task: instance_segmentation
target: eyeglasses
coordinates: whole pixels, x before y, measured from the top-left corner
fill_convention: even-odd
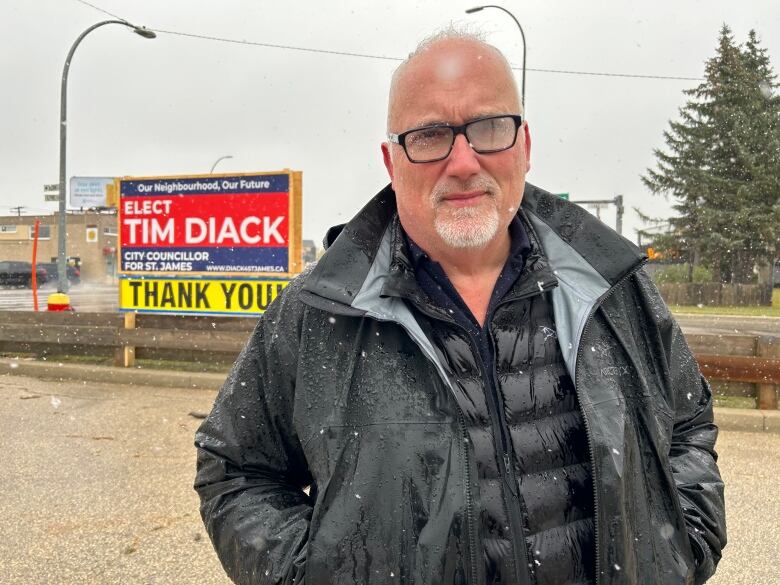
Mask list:
[[[521,115],[499,115],[480,118],[459,126],[439,124],[413,129],[397,134],[387,133],[389,141],[402,146],[410,162],[415,163],[423,163],[440,161],[448,157],[458,135],[463,134],[475,152],[482,154],[501,152],[514,146],[519,128],[523,120]]]

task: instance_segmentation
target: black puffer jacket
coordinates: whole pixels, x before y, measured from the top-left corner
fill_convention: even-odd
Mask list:
[[[411,312],[402,268],[394,254],[391,225],[395,213],[394,196],[389,187],[370,202],[346,227],[314,269],[292,283],[261,320],[196,437],[199,453],[196,483],[208,532],[229,575],[238,583],[377,584],[484,584],[483,530],[477,517],[482,505],[474,448],[457,398],[453,374]],[[702,583],[713,572],[725,539],[722,485],[715,462],[711,395],[681,334],[644,271],[637,250],[580,209],[528,185],[522,205],[558,283],[550,295],[562,356],[576,387],[586,427],[595,489],[596,577],[600,585]],[[529,583],[529,572],[519,571],[513,583]]]
[[[529,569],[536,585],[591,585],[594,580],[594,559],[593,492],[587,436],[573,383],[567,371],[555,330],[550,294],[558,282],[540,252],[540,246],[529,224],[523,229],[533,243],[519,275],[510,268],[508,272],[517,276],[510,288],[495,286],[504,293],[491,301],[483,331],[476,331],[467,318],[457,319],[436,284],[420,285],[434,300],[421,297],[415,283],[420,281],[406,261],[405,238],[395,235],[397,264],[406,274],[398,279],[407,286],[401,296],[411,299],[418,322],[428,336],[440,361],[445,364],[453,383],[454,394],[464,418],[475,455],[479,485],[479,512],[481,535],[485,550],[486,585],[520,582]],[[397,217],[391,229],[401,230]]]

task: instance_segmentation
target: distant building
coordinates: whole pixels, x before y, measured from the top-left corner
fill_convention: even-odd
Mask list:
[[[67,234],[66,243],[66,253],[70,263],[80,267],[82,281],[103,281],[112,279],[116,276],[117,249],[118,245],[116,212],[112,210],[104,212],[71,212],[66,215]],[[37,256],[38,262],[56,261],[58,253],[58,221],[59,214],[40,216],[0,216],[0,260],[13,260],[32,261],[34,225],[36,219],[40,219]]]
[[[313,240],[308,240],[304,239],[302,242],[302,257],[303,265],[305,266],[317,260],[317,249],[316,245]]]

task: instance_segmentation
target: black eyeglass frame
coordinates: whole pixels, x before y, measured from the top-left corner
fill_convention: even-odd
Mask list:
[[[450,155],[456,139],[458,135],[463,134],[469,143],[472,149],[479,154],[490,154],[504,151],[513,147],[516,143],[518,132],[523,122],[523,116],[514,114],[502,114],[478,118],[470,121],[462,125],[436,124],[411,129],[398,134],[388,133],[387,137],[390,142],[401,145],[409,161],[415,164],[421,164],[440,161],[445,159]],[[511,144],[503,148],[497,149],[477,149],[472,145],[467,133],[467,129],[473,124],[488,120],[501,118],[511,118],[515,123],[515,133]],[[414,160],[409,154],[406,147],[406,137],[411,133],[438,128],[448,128],[452,130],[452,139],[449,148],[445,154],[438,158],[427,160]]]

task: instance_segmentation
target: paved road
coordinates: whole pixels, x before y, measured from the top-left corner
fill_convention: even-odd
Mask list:
[[[0,378],[0,426],[3,430],[0,483],[0,583],[17,585],[128,584],[162,585],[183,584],[228,585],[199,519],[197,496],[191,488],[194,472],[193,436],[199,421],[187,415],[192,410],[209,410],[214,392],[144,387],[54,382],[8,376]]]
[[[684,332],[689,333],[735,334],[756,335],[767,335],[780,336],[780,317],[759,317],[719,315],[715,316],[693,315],[675,315]]]
[[[72,307],[80,311],[95,312],[113,312],[117,310],[118,304],[118,285],[114,284],[109,285],[100,283],[92,283],[82,282],[73,286],[69,292]],[[0,287],[0,311],[7,310],[32,311],[34,307],[32,289],[28,288],[22,288]],[[38,293],[39,310],[45,310],[48,296],[56,291],[56,283],[49,283],[39,288]]]
[[[228,585],[201,524],[197,510],[197,498],[191,487],[194,465],[193,435],[199,421],[187,415],[192,410],[208,410],[215,394],[211,391],[44,381],[31,378],[0,376],[0,424],[3,430],[2,467],[0,489],[0,582],[17,585],[102,584],[181,584]],[[719,441],[720,465],[727,484],[729,543],[717,575],[708,585],[780,585],[776,553],[780,535],[780,495],[776,478],[780,471],[780,434],[723,432]]]

